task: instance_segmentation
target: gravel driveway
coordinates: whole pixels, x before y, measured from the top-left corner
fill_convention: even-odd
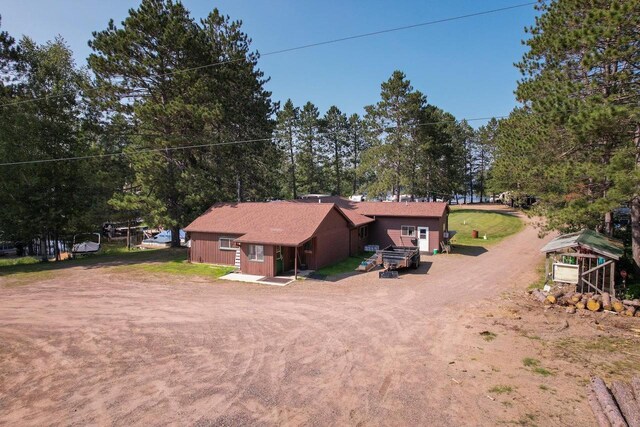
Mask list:
[[[469,323],[474,304],[534,280],[536,264],[542,259],[538,250],[544,243],[531,226],[483,252],[426,257],[417,273],[412,270],[397,280],[378,280],[377,271],[332,282],[306,281],[285,287],[219,282],[171,276],[140,276],[116,267],[67,269],[52,277],[26,286],[0,287],[0,425],[300,425],[489,425],[492,420],[474,410],[473,400],[453,391],[445,370],[469,338],[462,321]]]

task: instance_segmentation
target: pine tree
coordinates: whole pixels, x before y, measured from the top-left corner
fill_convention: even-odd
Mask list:
[[[419,191],[417,195],[433,199],[439,198],[447,199],[454,194],[458,194],[464,185],[465,135],[465,127],[456,121],[454,116],[433,105],[428,105],[421,109],[418,137],[420,141],[421,149],[418,156],[418,166],[417,179]]]
[[[352,193],[357,194],[362,183],[359,176],[358,171],[361,162],[362,154],[368,147],[365,136],[366,129],[363,121],[358,114],[353,114],[348,118],[347,137],[347,155],[349,156],[351,169],[350,172],[352,176]]]
[[[299,130],[298,126],[299,122],[299,109],[293,105],[292,99],[288,99],[281,110],[276,114],[276,125],[274,133],[275,139],[284,153],[285,173],[288,183],[288,188],[285,192],[288,198],[296,199],[298,195],[297,191],[296,156]]]
[[[297,158],[297,167],[301,193],[320,193],[324,188],[323,178],[321,175],[322,167],[324,163],[320,151],[320,123],[319,112],[316,106],[312,102],[307,102],[300,111],[298,123],[299,131],[299,142]]]
[[[135,180],[150,223],[171,227],[174,246],[179,244],[178,230],[215,201],[264,198],[273,192],[274,166],[280,161],[279,152],[273,142],[253,141],[270,137],[272,130],[270,118],[273,111],[268,92],[263,87],[265,81],[256,66],[258,55],[249,51],[249,39],[241,30],[241,22],[232,21],[215,10],[198,24],[181,3],[168,0],[143,0],[138,9],[132,9],[120,28],[111,21],[106,30],[94,33],[89,64],[96,77],[95,97],[109,112],[122,114],[130,118],[129,124],[138,136],[131,139],[129,159],[135,172]],[[210,148],[176,150],[172,147],[211,143]],[[242,144],[225,145],[228,141],[250,141]]]
[[[369,130],[368,135],[370,147],[363,155],[362,162],[360,169],[368,174],[371,182],[368,186],[369,192],[375,195],[385,195],[390,189],[396,201],[400,200],[401,191],[406,188],[415,191],[415,184],[413,172],[415,172],[414,156],[418,142],[416,137],[419,113],[425,102],[425,97],[419,92],[414,90],[404,73],[396,70],[389,80],[381,84],[381,99],[377,104],[365,107],[366,113],[365,119]]]
[[[328,164],[331,174],[331,182],[330,187],[332,195],[341,195],[343,191],[344,167],[344,161],[347,151],[348,123],[346,115],[339,110],[337,106],[331,106],[326,113],[321,122],[322,126],[322,141],[324,156],[329,159]]]
[[[495,142],[498,129],[498,121],[493,117],[487,124],[481,127],[475,132],[476,148],[476,176],[477,188],[479,193],[480,201],[484,200],[486,193],[486,189],[489,172],[493,161]]]
[[[493,171],[494,182],[517,184],[522,187],[504,189],[535,194],[539,201],[539,211],[548,217],[548,228],[568,230],[584,227],[592,227],[611,231],[611,209],[629,202],[632,208],[632,234],[633,256],[637,266],[640,261],[640,183],[638,179],[640,166],[640,127],[639,123],[640,75],[637,71],[640,60],[640,0],[561,0],[538,4],[541,15],[529,31],[532,37],[524,43],[530,48],[518,65],[524,77],[515,93],[525,109],[516,111],[500,126],[496,164]],[[621,180],[619,170],[611,168],[627,167]],[[637,158],[637,166],[624,160]],[[526,130],[528,134],[518,133],[515,129]],[[517,172],[511,174],[509,166]]]
[[[56,242],[66,239],[77,230],[91,230],[96,228],[98,211],[109,199],[100,190],[109,184],[103,184],[95,177],[100,175],[101,166],[96,160],[74,161],[46,161],[51,159],[82,157],[100,153],[89,124],[93,115],[81,98],[83,89],[87,87],[88,77],[76,68],[72,58],[72,53],[61,38],[40,46],[25,36],[15,48],[12,38],[3,32],[2,66],[3,80],[2,94],[8,105],[0,109],[0,162],[28,162],[39,159],[44,162],[19,164],[0,168],[0,197],[3,201],[3,207],[0,211],[0,229],[6,237],[29,244],[36,236]],[[55,255],[59,258],[59,246],[55,244]]]

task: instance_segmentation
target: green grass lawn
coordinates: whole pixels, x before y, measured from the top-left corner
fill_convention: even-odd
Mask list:
[[[15,266],[24,265],[36,264],[40,262],[40,260],[34,257],[22,257],[18,258],[0,258],[0,268],[7,267]]]
[[[375,253],[373,252],[365,252],[357,256],[352,256],[344,260],[332,265],[324,267],[315,271],[315,275],[322,276],[331,276],[355,271],[359,264],[363,261],[367,259]]]
[[[191,264],[186,262],[187,252],[184,248],[129,250],[124,246],[111,244],[106,244],[100,253],[79,258],[56,262],[43,262],[34,257],[12,258],[0,259],[0,278],[6,278],[7,284],[12,285],[27,284],[35,280],[39,280],[51,277],[56,273],[72,267],[111,266],[116,266],[119,271],[124,271],[174,274],[179,275],[217,278],[234,270],[233,267],[202,264]]]
[[[230,266],[203,264],[190,264],[185,259],[180,258],[167,261],[141,264],[122,267],[128,269],[139,270],[151,273],[159,273],[192,276],[198,276],[214,278],[218,278],[234,271],[236,267]]]
[[[449,229],[458,232],[452,239],[453,244],[472,246],[484,246],[496,243],[507,237],[520,231],[524,228],[524,224],[520,218],[510,214],[480,210],[468,209],[458,209],[451,212],[449,216]],[[479,238],[475,239],[471,238],[473,229],[479,231]],[[487,236],[486,240],[482,237]]]

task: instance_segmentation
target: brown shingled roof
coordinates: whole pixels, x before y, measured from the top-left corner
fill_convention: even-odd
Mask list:
[[[282,245],[285,246],[298,246],[311,238],[321,223],[332,209],[336,209],[334,204],[328,203],[305,204],[286,202],[272,202],[270,203],[248,203],[216,204],[184,229],[188,232],[198,232],[238,234],[243,235],[235,240],[239,242]]]
[[[361,214],[368,216],[382,216],[405,217],[442,217],[448,208],[447,203],[441,202],[362,202],[354,202],[356,205],[356,211]]]
[[[322,197],[312,197],[301,199],[292,200],[293,203],[318,204],[334,204],[339,207],[342,212],[348,219],[351,223],[353,227],[358,227],[372,222],[375,220],[359,213],[354,209],[348,207],[349,204],[355,203],[351,201],[338,196],[324,196]]]
[[[337,196],[321,197],[321,202],[334,204],[340,207],[347,216],[354,214],[370,217],[379,216],[404,217],[442,217],[448,208],[447,203],[439,202],[357,202]],[[299,202],[314,203],[319,204],[318,199],[304,199]]]

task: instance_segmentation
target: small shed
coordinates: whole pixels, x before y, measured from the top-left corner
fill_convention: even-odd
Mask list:
[[[624,247],[622,242],[591,230],[584,230],[559,236],[547,243],[540,251],[546,254],[545,271],[547,281],[551,280],[555,282],[575,284],[578,292],[594,292],[598,293],[609,292],[612,296],[615,295],[615,280],[616,262],[623,256]]]

